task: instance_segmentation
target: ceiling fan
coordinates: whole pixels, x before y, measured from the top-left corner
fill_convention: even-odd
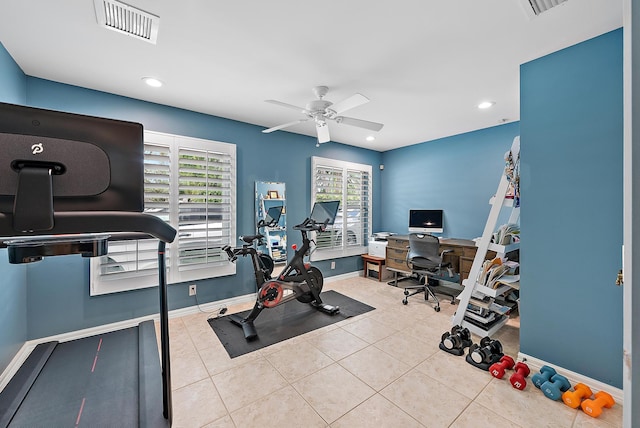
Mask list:
[[[318,140],[318,144],[325,143],[330,141],[330,135],[327,123],[330,120],[343,124],[359,127],[373,131],[380,131],[384,125],[379,123],[349,117],[341,116],[343,112],[367,103],[369,99],[361,94],[357,93],[336,104],[324,99],[329,89],[327,86],[317,86],[311,89],[317,99],[310,101],[304,108],[275,100],[266,100],[266,102],[299,111],[307,117],[298,120],[273,127],[262,131],[264,133],[269,133],[304,122],[311,120],[315,122]]]

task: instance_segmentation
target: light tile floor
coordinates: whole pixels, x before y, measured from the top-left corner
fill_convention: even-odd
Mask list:
[[[325,290],[332,289],[375,307],[373,311],[231,360],[206,320],[212,315],[202,313],[170,319],[174,427],[240,428],[295,427],[357,428],[362,427],[622,427],[622,409],[620,405],[605,410],[600,418],[594,419],[559,402],[551,401],[529,383],[523,392],[512,388],[506,376],[501,381],[465,362],[464,356],[456,357],[438,349],[441,334],[451,329],[451,317],[456,309],[445,297],[441,300],[442,311],[437,314],[421,296],[414,296],[406,306],[401,303],[403,290],[375,280],[359,277],[325,283]],[[518,318],[512,320],[496,334],[507,354],[516,357],[519,349]],[[229,314],[248,309],[252,304],[229,308]]]

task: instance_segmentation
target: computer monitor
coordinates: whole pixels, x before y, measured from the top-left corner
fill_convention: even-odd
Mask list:
[[[409,213],[409,233],[423,233],[427,234],[432,233],[443,233],[443,210],[411,209]]]
[[[13,213],[14,222],[19,220],[20,224],[14,225],[21,230],[47,230],[52,227],[53,212],[76,211],[119,211],[142,212],[144,207],[143,160],[143,128],[141,124],[4,103],[0,103],[0,213]]]
[[[311,213],[310,218],[312,220],[316,223],[320,223],[330,225],[334,224],[340,201],[324,201],[322,202],[315,202]]]

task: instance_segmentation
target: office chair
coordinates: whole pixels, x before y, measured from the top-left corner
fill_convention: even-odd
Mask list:
[[[439,239],[433,235],[413,233],[409,235],[409,248],[407,254],[407,265],[410,269],[414,278],[418,280],[418,285],[412,286],[406,286],[404,290],[405,297],[402,303],[406,305],[409,297],[423,292],[426,300],[431,296],[435,302],[434,310],[439,313],[440,309],[439,301],[435,294],[437,292],[451,297],[451,303],[455,304],[455,295],[435,289],[438,280],[432,277],[440,276],[443,269],[447,270],[450,277],[454,275],[451,268],[451,263],[443,263],[443,255],[453,250],[445,250],[440,253],[440,248]]]

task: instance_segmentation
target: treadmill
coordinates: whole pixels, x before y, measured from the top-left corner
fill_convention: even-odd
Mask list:
[[[62,343],[50,342],[37,345],[0,394],[0,427],[23,426],[118,426],[171,427],[172,417],[165,247],[175,239],[176,231],[159,217],[144,213],[143,128],[141,124],[8,104],[0,103],[0,248],[7,248],[10,264],[33,263],[50,256],[78,254],[85,258],[107,255],[109,242],[130,239],[158,239],[158,280],[160,324],[160,358],[153,321],[145,321],[138,326]]]

